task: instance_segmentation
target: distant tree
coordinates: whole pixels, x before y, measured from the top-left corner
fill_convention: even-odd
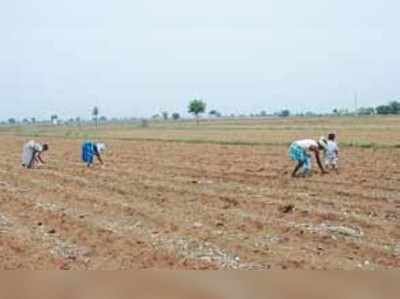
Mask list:
[[[222,116],[222,115],[219,111],[215,110],[211,110],[209,113],[209,116],[216,117],[218,118]]]
[[[9,124],[13,125],[17,123],[17,122],[15,118],[9,118],[8,121]]]
[[[392,101],[387,105],[381,105],[376,108],[376,113],[382,115],[386,115],[393,114],[395,115],[400,114],[400,102],[396,101]]]
[[[339,109],[335,108],[332,113],[337,116],[349,115],[350,111],[349,113],[348,109]]]
[[[259,114],[260,117],[266,117],[267,116],[267,112],[264,110],[262,110]]]
[[[358,109],[357,114],[360,115],[374,115],[376,113],[375,108],[371,107],[362,107]]]
[[[377,107],[376,106],[376,110],[377,114],[382,115],[387,115],[392,114],[392,110],[390,106],[386,105],[381,105]]]
[[[279,114],[280,117],[289,117],[290,115],[290,110],[286,109],[284,110],[282,110]]]
[[[99,119],[100,122],[106,122],[107,121],[107,117],[105,116],[101,116]]]
[[[156,120],[161,118],[162,117],[158,114],[154,114],[152,117],[152,119]]]
[[[93,120],[95,121],[96,127],[96,128],[98,127],[98,123],[99,109],[97,106],[95,106],[92,111]]]
[[[205,112],[206,110],[206,104],[203,100],[199,99],[195,99],[189,103],[188,112],[194,115],[196,118],[197,126],[199,123],[199,115]]]
[[[54,114],[52,115],[51,115],[50,119],[52,124],[57,124],[58,122],[58,115]]]
[[[393,114],[400,114],[400,102],[394,101],[393,101],[389,103],[389,106],[391,110],[392,115]]]
[[[172,119],[175,120],[175,121],[180,119],[180,114],[176,112],[172,114]]]
[[[162,113],[162,117],[165,121],[169,119],[169,113],[165,111],[163,112]]]
[[[35,117],[31,117],[30,120],[31,123],[34,124],[36,123],[36,118]]]
[[[28,124],[29,122],[28,118],[23,118],[22,122],[25,124]]]

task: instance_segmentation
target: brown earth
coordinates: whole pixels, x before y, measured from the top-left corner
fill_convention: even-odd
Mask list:
[[[293,166],[287,155],[287,148],[282,146],[259,146],[171,143],[159,141],[108,141],[109,150],[105,156],[106,165],[87,169],[79,161],[79,140],[48,137],[52,150],[44,155],[48,163],[39,169],[28,171],[19,166],[20,150],[26,138],[2,135],[0,147],[0,269],[126,269],[149,268],[186,269],[373,269],[400,268],[400,148],[375,149],[349,148],[342,149],[341,172],[322,176],[317,173],[309,179],[291,179],[289,174]]]

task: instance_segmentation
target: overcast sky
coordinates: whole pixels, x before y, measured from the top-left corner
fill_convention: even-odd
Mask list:
[[[299,0],[203,0],[199,1],[167,0],[13,0],[0,3],[0,119],[30,117],[47,118],[52,112],[64,117],[77,116],[88,117],[92,106],[98,105],[102,114],[109,116],[148,116],[165,110],[185,112],[188,101],[195,97],[203,97],[210,107],[228,113],[269,111],[273,112],[287,107],[295,111],[331,111],[333,107],[354,107],[354,91],[358,92],[360,105],[373,105],[400,98],[400,56],[399,19],[400,2],[395,0]]]

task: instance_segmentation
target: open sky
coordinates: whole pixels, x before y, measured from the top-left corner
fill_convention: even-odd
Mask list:
[[[354,91],[359,93],[359,105],[375,105],[400,98],[400,40],[398,31],[400,27],[400,2],[395,0],[302,0],[204,0],[198,1],[164,0],[13,0],[0,3],[0,119],[29,117],[48,118],[53,112],[65,117],[79,116],[89,117],[92,106],[99,105],[101,114],[120,117],[137,116],[149,116],[165,110],[185,113],[189,99],[202,96],[208,103],[208,107],[227,113],[249,113],[264,110],[271,112],[286,108],[296,111],[331,111],[334,107],[354,108]]]

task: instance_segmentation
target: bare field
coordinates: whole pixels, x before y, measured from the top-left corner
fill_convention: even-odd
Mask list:
[[[400,126],[397,119],[389,118],[376,121],[333,122],[317,128],[313,121],[298,123],[294,120],[285,125],[273,123],[206,123],[203,128],[184,127],[156,127],[148,129],[113,127],[102,128],[94,133],[81,133],[94,137],[104,136],[110,148],[105,157],[106,165],[87,169],[79,161],[80,137],[77,130],[36,128],[35,139],[48,141],[52,150],[44,156],[48,163],[38,170],[26,171],[19,166],[20,150],[30,131],[26,129],[14,131],[10,129],[0,133],[0,264],[2,269],[126,269],[149,268],[189,269],[384,269],[400,267],[400,149],[393,147],[363,147],[364,142],[395,146]],[[331,128],[337,131],[346,141],[361,145],[342,149],[341,173],[322,176],[316,173],[312,178],[291,180],[289,174],[294,164],[287,158],[287,147],[279,144],[288,143],[294,137],[317,137]],[[234,142],[260,142],[259,147]],[[228,141],[233,144],[219,144],[213,141]],[[197,142],[181,143],[182,138]]]

